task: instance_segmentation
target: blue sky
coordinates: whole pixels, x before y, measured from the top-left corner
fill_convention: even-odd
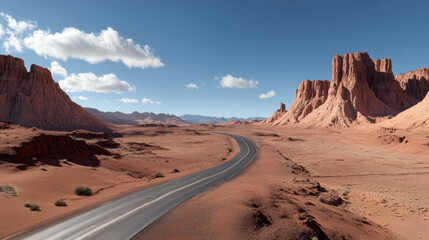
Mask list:
[[[359,51],[367,51],[372,58],[392,58],[394,74],[429,66],[429,20],[427,16],[428,3],[423,1],[231,1],[25,1],[14,0],[3,3],[0,9],[3,13],[1,24],[4,33],[0,38],[1,53],[23,58],[28,68],[32,63],[49,68],[54,60],[67,71],[67,75],[54,74],[55,81],[68,80],[61,85],[78,104],[87,107],[94,107],[104,111],[140,112],[149,111],[159,113],[164,112],[178,115],[195,114],[231,117],[269,116],[283,101],[288,107],[293,100],[296,88],[301,80],[331,79],[331,61],[335,54]],[[106,30],[111,34],[119,36],[118,49],[127,45],[130,51],[108,53],[92,50],[103,44],[113,44],[99,41],[101,32]],[[20,50],[4,44],[10,36],[6,31],[13,31],[21,46]],[[8,26],[10,19],[6,16],[31,25],[12,28]],[[101,81],[97,87],[82,84],[92,77],[95,82],[103,78],[106,82]],[[54,35],[70,37],[66,42],[54,44],[46,39],[60,40]],[[136,99],[138,103],[122,103],[119,99]],[[191,83],[195,84],[199,89],[185,87]],[[92,32],[96,40],[88,44]],[[93,92],[100,89],[111,92]],[[267,94],[266,98],[260,98],[261,94]]]

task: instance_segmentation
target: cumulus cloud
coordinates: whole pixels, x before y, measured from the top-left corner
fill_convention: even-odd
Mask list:
[[[123,98],[119,99],[120,102],[125,103],[136,103],[140,102],[136,99],[132,98]]]
[[[225,76],[219,81],[223,89],[224,88],[236,88],[245,89],[256,88],[259,83],[258,81],[248,80],[244,79],[240,77],[234,77],[229,74]]]
[[[96,76],[94,73],[90,72],[88,73],[84,73],[72,74],[64,79],[59,81],[59,84],[62,89],[67,92],[86,92],[84,91],[101,93],[114,92],[120,94],[135,90],[135,88],[125,81],[119,80],[116,75],[112,73],[101,76]]]
[[[199,88],[196,84],[192,83],[190,83],[186,85],[186,88],[191,89],[199,89]]]
[[[60,59],[65,61],[70,58],[83,60],[93,64],[105,61],[121,62],[130,68],[156,68],[164,66],[161,61],[160,57],[154,56],[153,51],[148,45],[140,45],[136,43],[131,39],[127,39],[121,36],[117,31],[110,27],[107,28],[98,33],[86,33],[85,31],[72,27],[65,28],[60,32],[56,32],[52,33],[49,29],[44,30],[37,28],[37,23],[33,21],[18,21],[10,15],[0,12],[0,19],[6,26],[6,30],[1,24],[0,31],[0,37],[6,36],[3,40],[3,48],[8,52],[14,51],[21,52],[26,48],[32,50],[41,56]]]
[[[59,84],[62,89],[67,92],[96,92],[103,93],[112,92],[120,94],[127,92],[134,91],[135,87],[124,81],[119,80],[116,75],[112,73],[101,76],[100,77],[91,72],[87,73],[81,73],[68,75],[67,70],[63,67],[56,61],[53,61],[50,68],[51,72],[56,75],[60,75],[64,77],[64,79],[59,81]]]
[[[150,100],[152,99],[147,98],[143,98],[142,101],[142,103],[147,104],[154,104],[154,101]]]
[[[159,101],[154,102],[158,105],[161,105],[163,103]]]
[[[52,61],[51,64],[50,70],[53,75],[58,75],[64,77],[64,78],[67,77],[68,73],[67,75],[67,70],[63,67],[56,61]]]
[[[0,37],[4,37],[3,43],[3,47],[5,51],[9,53],[13,51],[19,52],[23,52],[22,39],[30,30],[36,28],[37,24],[33,21],[18,21],[10,15],[0,12],[0,21],[6,24],[6,29],[3,28],[3,25],[1,25],[0,30]]]
[[[259,97],[260,99],[264,99],[273,97],[277,94],[274,93],[276,92],[272,90],[270,91],[265,94],[261,94]]]
[[[84,100],[88,100],[88,98],[83,96],[78,96],[76,97],[77,96],[73,97],[73,99]]]
[[[28,30],[30,30],[34,29],[37,25],[34,21],[17,21],[10,15],[6,14],[3,12],[1,12],[0,15],[7,23],[8,29],[16,33],[20,33],[21,34]]]
[[[62,32],[51,33],[50,30],[42,30],[38,29],[24,39],[23,40],[25,46],[34,51],[39,55],[46,57],[52,57],[64,60],[71,58],[83,60],[93,64],[108,60],[115,62],[121,62],[130,68],[134,67],[141,68],[156,68],[164,66],[159,57],[155,57],[148,45],[141,46],[134,43],[132,39],[125,39],[115,30],[109,27],[97,34],[91,33],[87,33],[81,30],[72,27],[64,28]]]

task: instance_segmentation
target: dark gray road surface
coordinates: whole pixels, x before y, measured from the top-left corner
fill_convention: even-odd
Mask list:
[[[218,166],[169,182],[139,191],[76,216],[48,227],[23,238],[28,240],[73,239],[79,240],[86,239],[119,240],[126,239],[130,239],[162,216],[176,207],[188,199],[232,177],[250,164],[257,154],[259,149],[257,145],[251,140],[235,135],[225,134],[235,139],[240,147],[240,152],[230,160]]]

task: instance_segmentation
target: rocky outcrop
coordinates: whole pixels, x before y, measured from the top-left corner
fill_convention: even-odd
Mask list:
[[[410,107],[416,104],[417,100],[412,96],[408,96],[403,90],[397,80],[396,81],[392,71],[392,61],[389,59],[376,59],[374,62],[374,76],[370,76],[368,79],[368,83],[371,89],[380,100],[387,105],[397,110],[401,111]]]
[[[111,133],[107,123],[97,118],[86,112],[83,108],[72,101],[53,79],[49,70],[35,65],[31,66],[30,72],[27,72],[23,60],[9,56],[0,55],[0,121],[11,122],[24,126],[31,127],[36,127],[41,129],[67,131],[81,129]]]
[[[296,91],[295,98],[290,107],[288,111],[283,118],[276,122],[276,124],[280,124],[295,123],[300,121],[313,111],[323,104],[327,100],[330,83],[328,80],[315,80],[313,81],[307,80],[300,83],[298,88]]]
[[[288,124],[295,123],[305,127],[347,127],[353,125],[365,123],[371,123],[394,116],[401,111],[414,105],[418,100],[404,92],[399,81],[396,81],[392,71],[392,63],[390,59],[377,59],[374,62],[366,52],[357,52],[352,54],[348,53],[342,56],[337,55],[333,58],[332,65],[332,81],[305,81],[300,84],[296,93],[294,101],[287,112],[281,116],[274,115],[263,123],[280,124]],[[274,117],[278,118],[273,122]]]
[[[328,98],[325,103],[310,114],[302,122],[304,126],[318,126],[325,127],[329,126],[346,127],[356,124],[363,123],[374,122],[376,117],[381,117],[389,115],[395,115],[398,111],[391,108],[378,99],[367,83],[373,80],[375,70],[373,62],[367,53],[363,52],[357,52],[353,54],[346,54],[343,56],[336,55],[332,62],[332,81],[329,89]]]
[[[260,122],[260,124],[271,124],[275,123],[280,119],[287,113],[286,108],[284,103],[280,103],[280,108],[275,111],[272,115],[272,116]]]
[[[410,96],[414,97],[419,101],[423,100],[429,90],[429,68],[419,68],[417,70],[402,74],[399,74],[395,76],[396,81],[400,84],[401,88]]]
[[[0,152],[0,159],[7,162],[17,163],[34,164],[38,162],[55,165],[59,165],[59,159],[67,159],[67,161],[76,163],[76,164],[88,166],[98,166],[100,161],[97,159],[96,155],[111,155],[111,153],[102,147],[95,145],[86,143],[86,141],[74,138],[67,135],[59,135],[41,134],[36,136],[35,136],[26,142],[22,142],[19,146],[13,147],[10,151],[9,149],[5,152]]]

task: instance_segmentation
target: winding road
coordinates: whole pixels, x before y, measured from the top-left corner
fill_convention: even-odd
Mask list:
[[[223,133],[218,133],[229,136],[235,139],[240,148],[240,152],[230,160],[215,167],[169,182],[136,192],[114,201],[103,205],[84,213],[55,224],[26,236],[22,239],[31,240],[40,240],[73,239],[77,240],[90,239],[116,240],[121,239],[130,239],[162,216],[170,211],[188,199],[226,180],[231,178],[251,163],[255,158],[260,148],[251,140],[240,136]]]

